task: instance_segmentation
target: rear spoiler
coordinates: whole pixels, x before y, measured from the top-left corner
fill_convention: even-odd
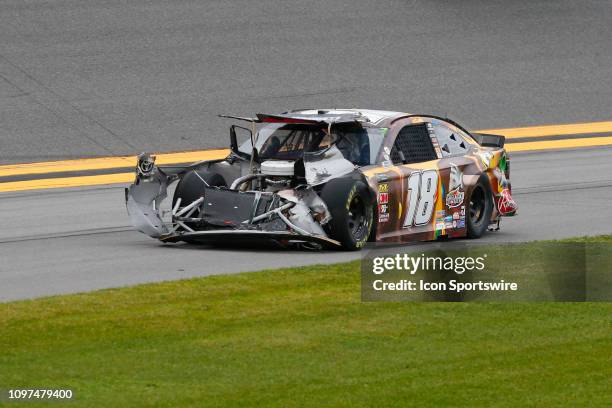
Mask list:
[[[501,135],[497,135],[480,133],[471,133],[472,138],[480,145],[484,147],[490,147],[503,148],[505,143],[505,137]]]
[[[334,124],[346,123],[365,122],[364,117],[360,114],[351,112],[339,114],[329,114],[324,111],[319,111],[324,113],[312,114],[304,114],[295,112],[276,114],[266,114],[258,113],[255,118],[235,116],[236,115],[218,115],[219,117],[247,121],[254,123],[273,123],[296,124],[325,124],[329,125]]]
[[[324,124],[328,125],[346,123],[354,123],[361,120],[362,116],[356,113],[330,114],[325,113],[313,114],[293,113],[273,114],[263,114],[259,113],[256,115],[260,123],[275,123],[298,124]]]

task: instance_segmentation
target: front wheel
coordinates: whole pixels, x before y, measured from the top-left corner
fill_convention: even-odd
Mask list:
[[[203,196],[204,190],[207,187],[217,187],[226,186],[226,183],[222,176],[217,173],[198,170],[192,170],[183,175],[177,185],[174,195],[172,205],[174,207],[178,198],[181,198],[181,202],[182,206],[186,206]]]
[[[470,238],[479,238],[486,230],[489,224],[491,218],[493,207],[493,203],[491,190],[488,179],[486,175],[481,175],[470,196],[467,217],[467,236]]]
[[[362,248],[368,240],[373,224],[373,200],[368,187],[363,181],[346,178],[332,180],[325,185],[321,193],[321,197],[327,206],[332,218],[325,227],[331,238],[339,241],[345,250],[356,250]]]

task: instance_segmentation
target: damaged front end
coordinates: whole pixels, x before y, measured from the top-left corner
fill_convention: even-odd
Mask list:
[[[132,224],[138,231],[165,242],[232,243],[260,241],[271,241],[284,245],[297,244],[311,248],[336,247],[340,243],[328,237],[324,227],[331,217],[326,205],[311,185],[305,183],[296,185],[281,177],[261,173],[261,167],[255,173],[250,170],[239,172],[229,187],[211,185],[202,177],[197,197],[189,202],[175,196],[171,207],[164,203],[171,185],[191,170],[199,174],[212,169],[246,168],[244,162],[235,163],[232,159],[217,163],[204,162],[182,167],[159,167],[154,165],[154,157],[142,153],[138,158],[136,180],[126,191],[126,205]]]
[[[160,209],[161,203],[167,196],[168,177],[154,165],[155,158],[144,153],[138,156],[138,162],[136,170],[136,178],[134,183],[130,187],[125,189],[125,196],[127,209],[131,222],[135,229],[145,234],[155,238],[159,238],[169,232],[168,224],[163,221]]]

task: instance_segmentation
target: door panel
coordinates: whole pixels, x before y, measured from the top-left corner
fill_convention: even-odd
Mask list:
[[[464,156],[415,164],[383,167],[378,167],[370,172],[371,184],[377,193],[377,236],[380,241],[397,242],[433,240],[441,236],[457,237],[464,236],[466,231],[465,218],[467,202],[467,189],[464,179],[465,170],[473,162]]]
[[[378,226],[377,234],[379,239],[387,241],[397,241],[427,239],[434,229],[433,221],[435,217],[435,213],[441,202],[440,193],[440,175],[437,169],[437,160],[423,163],[379,168],[375,175],[377,180]],[[414,233],[421,237],[407,238]]]

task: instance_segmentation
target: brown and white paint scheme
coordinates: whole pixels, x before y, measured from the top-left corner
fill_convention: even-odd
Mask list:
[[[509,195],[511,188],[509,180],[509,164],[504,172],[500,171],[499,164],[503,157],[509,163],[505,150],[501,148],[482,147],[461,129],[454,125],[441,119],[425,116],[407,115],[406,116],[388,120],[388,133],[383,147],[376,162],[386,164],[366,166],[361,169],[371,188],[377,195],[379,201],[375,218],[376,241],[385,242],[399,242],[433,240],[443,236],[451,238],[467,236],[466,212],[469,205],[469,200],[475,186],[482,174],[486,174],[489,179],[495,202],[490,222],[495,223],[501,215],[498,209],[498,201],[502,195],[502,191],[506,188]],[[463,137],[464,141],[471,145],[470,151],[466,155],[444,158],[434,132],[429,133],[439,159],[424,162],[402,165],[390,164],[387,159],[397,135],[404,126],[415,124],[429,123],[439,121]],[[435,170],[438,176],[438,184],[435,194],[435,203],[431,218],[426,224],[417,226],[412,225],[405,227],[404,223],[407,209],[410,205],[410,195],[408,189],[408,179],[413,172],[421,172],[427,170]],[[451,177],[461,177],[463,199],[460,204],[453,202],[447,205],[447,195],[458,181],[451,182]],[[380,194],[387,202],[388,220],[380,219]]]

